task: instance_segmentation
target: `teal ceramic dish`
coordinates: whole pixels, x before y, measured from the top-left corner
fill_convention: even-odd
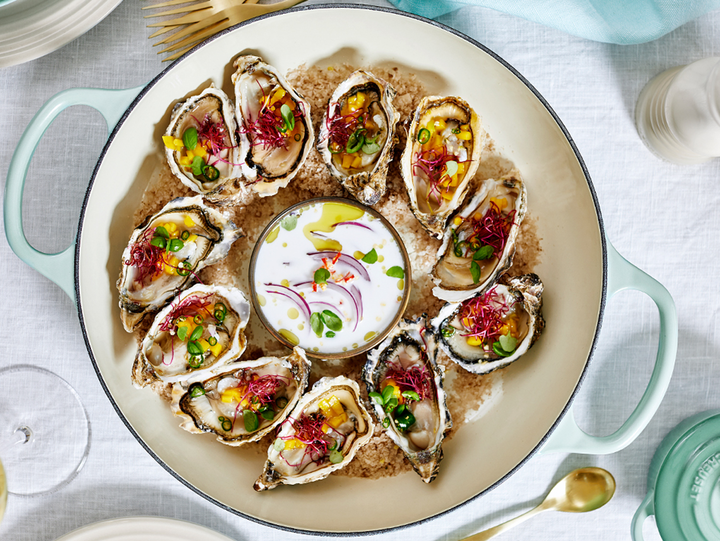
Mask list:
[[[662,538],[668,541],[720,541],[720,410],[711,410],[689,417],[676,426],[662,441],[651,462],[648,477],[648,494],[634,516],[631,529],[633,541],[643,541],[642,529],[645,519],[651,515],[655,516],[658,529]]]

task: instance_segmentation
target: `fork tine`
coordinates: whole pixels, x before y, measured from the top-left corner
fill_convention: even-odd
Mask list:
[[[218,26],[225,21],[221,20],[219,21],[209,22],[208,24],[201,27],[196,27],[190,28],[191,32],[187,32],[188,28],[181,36],[179,31],[168,39],[167,38],[161,43],[168,43],[183,38],[181,41],[174,43],[158,53],[159,54],[176,50],[189,44],[193,44],[218,31]],[[160,42],[155,45],[160,45]]]
[[[169,26],[174,26],[197,23],[202,21],[212,15],[213,11],[204,11],[192,12],[180,17],[173,19],[150,24],[146,26],[150,28],[155,28]]]
[[[148,39],[152,39],[156,37],[164,34],[173,30],[179,29],[178,28],[178,26],[167,26],[159,29],[149,36]]]
[[[208,29],[199,36],[198,37],[199,39],[183,49],[168,57],[163,60],[163,62],[168,61],[174,61],[185,53],[198,43],[202,41],[207,37],[223,30],[231,26],[230,20],[226,20],[219,23]]]
[[[151,5],[145,6],[141,8],[142,10],[153,9],[172,6],[182,4],[198,3],[205,0],[171,0],[166,2],[156,3]]]
[[[169,10],[158,13],[146,15],[144,18],[151,18],[167,16],[185,13],[195,13],[195,12],[207,9],[212,8],[211,2],[204,2],[201,4],[197,4],[191,7],[182,8],[178,8],[173,10]]]
[[[220,12],[195,23],[187,25],[185,28],[166,38],[155,44],[158,45],[180,39],[205,29],[223,20],[227,17],[223,12]]]

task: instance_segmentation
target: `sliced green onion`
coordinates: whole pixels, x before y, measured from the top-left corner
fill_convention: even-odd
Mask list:
[[[184,231],[183,231],[180,237],[182,241],[187,241],[190,235],[190,232],[186,230]]]
[[[191,368],[199,368],[202,364],[203,360],[201,356],[193,356],[189,359],[188,363]]]
[[[211,165],[205,165],[202,169],[202,174],[205,176],[207,180],[211,181],[215,181],[219,178],[220,174],[219,170],[215,167]]]
[[[417,141],[422,144],[423,144],[427,143],[430,139],[431,138],[431,134],[429,130],[425,128],[421,128],[418,133],[417,137]]]
[[[201,325],[202,324],[204,320],[202,316],[200,314],[196,314],[193,318],[193,322],[197,325]]]
[[[273,419],[275,415],[274,411],[270,408],[266,407],[260,411],[262,417],[266,420],[271,420]]]
[[[275,400],[275,402],[276,406],[281,409],[286,407],[288,403],[288,401],[287,397],[281,396]]]
[[[232,430],[232,421],[224,416],[219,416],[218,420],[221,424],[221,426],[223,430],[228,431]]]
[[[192,264],[188,261],[183,261],[179,263],[177,270],[177,274],[181,276],[185,276],[189,275],[192,267]]]
[[[216,338],[213,336],[212,336],[208,338],[208,342],[210,346],[214,346],[218,344],[217,338]]]
[[[404,391],[403,390],[402,395],[405,399],[413,401],[419,401],[420,397],[418,393],[414,391],[411,391],[407,390],[409,391]]]
[[[351,155],[361,149],[365,141],[365,138],[363,134],[365,128],[358,128],[349,138],[346,147],[346,152]]]
[[[299,142],[302,138],[300,134],[298,132],[296,135],[295,133],[294,140],[297,142]]]
[[[191,397],[194,398],[205,395],[206,393],[202,384],[200,383],[196,383],[190,386],[189,392]]]
[[[455,328],[450,325],[446,325],[448,326],[443,327],[441,331],[442,336],[448,338],[454,335],[456,331]]]

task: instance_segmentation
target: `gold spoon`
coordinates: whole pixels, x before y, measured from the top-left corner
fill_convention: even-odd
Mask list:
[[[460,541],[485,541],[543,511],[552,510],[577,513],[592,511],[601,507],[609,501],[614,494],[616,486],[613,476],[607,471],[601,468],[593,467],[575,469],[567,475],[555,485],[542,503],[535,508],[517,517],[499,525],[465,538]]]

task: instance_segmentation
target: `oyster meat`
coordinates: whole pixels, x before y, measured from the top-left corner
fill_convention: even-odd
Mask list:
[[[176,384],[173,388],[172,411],[182,418],[181,428],[193,433],[213,433],[221,443],[236,446],[259,440],[285,420],[299,400],[307,385],[310,365],[304,351],[296,347],[291,354],[285,357],[263,357],[256,360],[231,363],[189,380],[187,386]]]
[[[220,190],[223,185],[230,180],[240,177],[239,152],[236,137],[237,124],[232,103],[223,91],[211,85],[199,94],[179,103],[174,107],[169,125],[163,138],[167,160],[173,174],[184,184],[196,192],[203,194],[209,194]]]
[[[438,261],[432,271],[431,278],[436,285],[432,293],[439,299],[454,302],[459,302],[490,287],[512,264],[521,223],[526,213],[527,199],[525,187],[518,174],[511,174],[498,179],[485,180],[479,190],[470,201],[447,225],[442,244],[438,252]]]
[[[232,76],[236,98],[236,113],[239,123],[240,157],[243,177],[260,196],[268,196],[276,194],[280,188],[287,186],[307,157],[314,143],[314,132],[311,119],[309,103],[293,88],[277,70],[256,56],[246,55],[237,58],[234,65],[237,71]]]
[[[452,360],[470,372],[482,374],[507,366],[528,351],[540,335],[546,324],[541,313],[543,285],[538,276],[533,273],[507,279],[507,285],[499,284],[460,303],[449,303],[442,308],[431,324],[438,332],[440,346]]]
[[[250,304],[240,289],[211,285],[198,284],[180,293],[168,306],[158,313],[141,344],[133,366],[132,379],[135,387],[142,387],[155,381],[170,383],[187,380],[195,373],[223,365],[240,357],[245,350],[247,341],[244,332],[250,317]]]
[[[441,239],[448,218],[461,204],[466,194],[469,183],[475,175],[486,140],[486,135],[474,110],[461,97],[427,97],[422,100],[413,115],[408,132],[407,143],[401,159],[401,171],[409,196],[411,209],[420,223],[434,236]]]
[[[375,415],[393,441],[404,453],[415,470],[427,484],[438,475],[439,464],[443,457],[442,441],[451,428],[452,423],[443,388],[443,370],[435,361],[437,346],[433,331],[426,325],[424,316],[416,321],[405,320],[400,322],[378,347],[369,352],[362,376],[366,384]]]
[[[396,93],[392,86],[368,72],[359,69],[337,87],[330,99],[320,127],[317,147],[332,176],[336,179],[360,202],[367,205],[375,205],[385,193],[388,166],[393,157],[393,147],[397,140],[395,131],[400,115],[392,103]]]
[[[358,449],[368,442],[373,432],[373,420],[362,403],[359,387],[356,382],[343,376],[332,378],[322,378],[313,386],[312,390],[302,397],[287,419],[279,425],[276,438],[268,450],[268,457],[263,472],[254,485],[256,492],[271,489],[281,484],[302,484],[323,479],[334,471],[340,469],[352,460]]]
[[[122,269],[117,285],[123,325],[126,331],[131,332],[137,326],[147,313],[158,310],[172,297],[195,280],[198,270],[217,262],[226,256],[232,244],[242,236],[242,231],[221,213],[207,206],[201,195],[189,198],[179,198],[170,202],[156,214],[148,217],[135,229],[122,256]]]

